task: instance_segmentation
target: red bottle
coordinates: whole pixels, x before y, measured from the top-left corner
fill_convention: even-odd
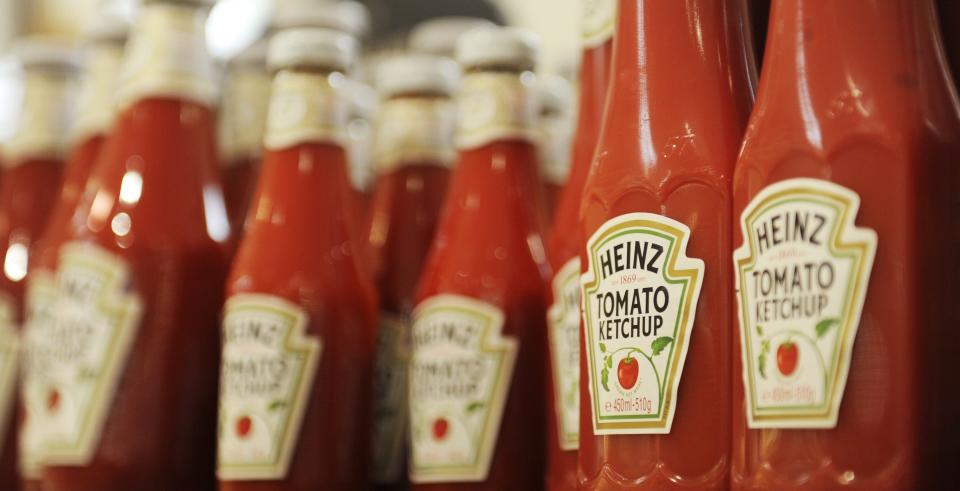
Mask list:
[[[383,101],[376,126],[374,156],[378,174],[365,235],[371,247],[374,276],[379,291],[380,313],[377,353],[374,369],[373,478],[379,489],[405,489],[407,481],[407,374],[409,354],[409,318],[414,307],[416,289],[430,245],[434,237],[453,162],[456,158],[454,139],[456,109],[451,98],[457,86],[460,68],[451,60],[425,55],[405,55],[385,60],[377,69],[377,88]]]
[[[18,328],[25,315],[24,300],[25,279],[35,260],[33,249],[54,204],[62,174],[67,132],[73,93],[72,88],[76,55],[67,46],[36,38],[24,38],[14,43],[13,52],[22,65],[24,94],[16,133],[2,147],[2,178],[0,182],[0,251],[2,259],[2,273],[0,277],[0,489],[20,490],[16,416],[17,410],[17,376],[21,351],[19,347]]]
[[[55,304],[48,342],[50,362],[42,489],[51,491],[208,490],[214,486],[216,400],[219,341],[217,327],[226,267],[226,245],[230,232],[222,196],[216,158],[213,67],[205,49],[205,12],[200,2],[150,2],[139,12],[120,72],[117,119],[95,165],[75,213],[78,219],[67,227],[57,261]]]
[[[577,451],[579,444],[580,371],[580,249],[582,245],[579,228],[579,212],[584,183],[592,161],[602,121],[610,73],[612,41],[615,26],[616,0],[605,0],[598,2],[583,1],[583,51],[580,70],[580,88],[578,120],[572,148],[571,170],[557,203],[547,249],[550,265],[554,275],[547,291],[550,307],[548,311],[549,374],[547,424],[548,433],[547,488],[552,491],[571,491],[577,488]]]
[[[553,216],[560,193],[567,179],[571,163],[572,117],[572,92],[569,82],[560,76],[548,75],[539,77],[540,122],[541,140],[539,145],[538,158],[540,162],[546,209],[549,216]]]
[[[427,491],[452,490],[529,490],[543,487],[544,419],[545,278],[548,272],[541,239],[544,217],[536,157],[536,79],[531,70],[535,64],[535,43],[524,31],[491,28],[471,31],[459,41],[458,58],[466,72],[458,98],[457,146],[460,153],[444,206],[438,230],[419,286],[411,333],[410,398],[412,449],[410,472],[413,489]]]
[[[269,490],[362,489],[367,486],[376,303],[374,288],[356,253],[357,222],[348,181],[346,124],[349,103],[343,71],[350,65],[357,47],[352,38],[329,29],[307,28],[280,31],[270,43],[269,62],[274,74],[262,167],[245,234],[237,252],[227,286],[220,405],[218,477],[221,491]],[[255,367],[283,367],[264,371]]]
[[[585,186],[581,212],[582,236],[586,243],[581,256],[582,279],[583,335],[579,469],[580,489],[725,490],[729,485],[730,435],[731,347],[731,274],[730,263],[731,183],[733,168],[752,99],[752,57],[744,3],[739,0],[695,0],[675,3],[656,0],[620,0],[614,41],[612,82],[599,146]]]
[[[955,466],[960,435],[960,401],[952,375],[960,343],[953,329],[960,321],[953,292],[960,267],[957,186],[960,174],[955,158],[960,150],[960,116],[939,40],[933,0],[843,1],[775,0],[758,98],[738,163],[734,182],[736,307],[739,314],[735,363],[732,481],[736,490],[947,490],[956,488]]]
[[[50,333],[49,327],[51,308],[56,293],[55,274],[58,251],[69,228],[74,226],[75,211],[83,193],[89,175],[115,116],[113,99],[116,89],[116,77],[120,64],[128,27],[125,21],[114,16],[105,14],[98,16],[85,35],[89,44],[76,117],[69,135],[71,142],[62,184],[41,234],[32,250],[31,264],[24,294],[24,319],[22,341],[21,395],[24,413],[20,428],[19,443],[21,477],[27,490],[38,489],[43,455],[44,435],[43,413],[47,411],[49,400],[47,374],[48,361],[44,343]]]
[[[259,166],[269,98],[270,78],[266,65],[266,40],[255,43],[229,62],[219,116],[219,142],[224,195],[231,226],[237,240],[242,233],[243,225],[254,189]]]

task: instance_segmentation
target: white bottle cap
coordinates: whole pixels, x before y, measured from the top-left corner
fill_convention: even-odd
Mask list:
[[[398,94],[411,93],[425,93],[451,96],[457,88],[460,74],[458,65],[450,59],[437,56],[422,54],[408,54],[389,58],[378,64],[376,76],[376,86],[382,97],[388,98]]]
[[[545,116],[551,116],[555,117],[564,115],[570,111],[573,103],[573,91],[570,82],[558,75],[546,75],[537,77],[539,88],[538,86],[539,101],[541,109],[541,113]]]
[[[127,19],[115,12],[105,10],[91,17],[91,21],[84,27],[83,36],[87,41],[94,43],[113,43],[120,44],[126,41],[130,28],[130,23]]]
[[[288,0],[283,2],[278,1],[271,20],[271,29],[278,30],[293,28],[316,27],[331,29],[338,31],[360,38],[366,35],[370,28],[370,14],[366,7],[361,3],[354,1],[304,0]]]
[[[341,32],[322,28],[296,28],[282,31],[275,35],[270,42],[268,52],[268,65],[273,70],[298,66],[303,67],[312,67],[343,71],[347,70],[354,60],[357,50],[357,43],[355,38]]]
[[[511,27],[484,27],[472,30],[461,36],[457,43],[456,59],[464,69],[488,67],[507,67],[522,70],[532,70],[536,65],[538,56],[539,42],[535,35],[525,30]]]
[[[79,68],[81,60],[80,52],[68,41],[58,38],[42,36],[29,36],[17,39],[12,43],[10,52],[21,64],[25,68],[45,68],[71,70]]]
[[[453,58],[456,51],[456,44],[459,37],[465,33],[480,27],[496,27],[493,23],[485,19],[473,17],[439,17],[422,22],[415,26],[409,35],[408,46],[412,51],[433,54]]]

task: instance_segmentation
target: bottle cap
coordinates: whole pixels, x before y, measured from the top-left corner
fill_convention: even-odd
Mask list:
[[[461,36],[457,43],[457,60],[464,69],[495,66],[515,68],[519,70],[532,70],[537,62],[539,42],[535,35],[525,30],[511,27],[483,27],[472,30]]]
[[[17,39],[12,43],[10,52],[21,64],[25,68],[45,68],[71,70],[79,68],[81,59],[80,52],[69,42],[60,38],[39,36],[29,36]]]
[[[284,2],[277,2],[271,22],[271,29],[278,30],[294,28],[317,27],[330,29],[342,32],[358,38],[365,36],[370,28],[370,13],[364,5],[355,1],[344,1],[332,2],[328,0],[288,0]]]
[[[437,55],[453,58],[455,54],[457,40],[463,34],[477,28],[484,27],[495,27],[495,24],[485,19],[473,17],[460,17],[452,16],[431,19],[420,23],[414,27],[409,36],[408,45],[412,51]]]
[[[116,12],[104,10],[97,15],[92,16],[91,21],[89,21],[83,30],[83,37],[88,41],[94,43],[111,43],[122,44],[127,38],[130,28],[130,22]]]
[[[271,39],[268,50],[268,64],[271,69],[275,70],[294,66],[324,68],[343,71],[349,68],[353,61],[357,50],[357,43],[354,38],[346,34],[329,29],[321,28],[297,28],[281,31]]]
[[[382,97],[388,98],[397,94],[410,93],[428,93],[449,96],[456,90],[459,80],[459,68],[456,63],[449,59],[437,56],[422,54],[410,54],[396,56],[385,60],[378,65],[376,76],[376,86]]]

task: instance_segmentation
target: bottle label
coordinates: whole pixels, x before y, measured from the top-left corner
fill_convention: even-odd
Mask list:
[[[690,233],[686,225],[661,215],[646,213],[629,213],[606,221],[587,242],[588,267],[581,284],[585,339],[593,428],[596,435],[623,434],[665,434],[670,432],[677,402],[677,392],[688,348],[704,271],[703,261],[685,256]]]
[[[502,335],[504,315],[497,307],[469,298],[453,295],[439,295],[422,302],[414,312],[410,379],[412,450],[411,481],[415,483],[450,482],[478,482],[486,479],[497,440],[510,386],[518,348],[518,340]]]
[[[53,359],[49,341],[53,340],[55,335],[55,308],[57,296],[57,287],[55,274],[46,270],[33,270],[28,277],[25,294],[25,321],[23,331],[23,355],[21,392],[25,416],[20,430],[19,449],[19,464],[21,475],[24,479],[33,480],[39,479],[42,468],[46,435],[48,412],[53,412],[59,405],[59,396],[52,396],[51,363]]]
[[[350,142],[346,131],[350,107],[346,92],[347,79],[339,71],[328,74],[299,72],[288,70],[283,70],[276,74],[272,86],[264,144],[267,149],[278,150],[304,143],[330,143],[346,147]]]
[[[409,342],[407,324],[399,317],[385,313],[380,319],[374,375],[374,418],[373,473],[374,483],[390,483],[397,482],[405,471],[403,459],[407,434],[406,429],[408,420],[407,403],[407,380],[409,357]]]
[[[3,161],[5,166],[14,166],[29,157],[39,157],[60,158],[65,152],[66,140],[65,135],[69,127],[72,103],[71,99],[72,83],[66,73],[52,71],[28,70],[25,75],[23,101],[16,131],[12,137],[2,145]]]
[[[260,155],[264,137],[270,93],[271,81],[268,72],[252,67],[235,68],[228,76],[225,86],[219,127],[222,162],[228,165],[241,159]]]
[[[554,302],[548,310],[548,333],[555,397],[554,401],[558,424],[559,447],[565,450],[577,450],[579,441],[580,365],[579,341],[580,337],[580,262],[578,258],[570,259],[555,275],[552,284]]]
[[[119,73],[117,107],[122,110],[141,99],[149,97],[166,97],[190,100],[211,107],[215,105],[218,93],[215,81],[213,62],[207,50],[205,31],[206,16],[203,10],[192,6],[163,3],[150,3],[142,9],[130,37]]]
[[[500,140],[521,140],[536,144],[538,140],[536,126],[538,119],[538,107],[535,95],[535,78],[529,71],[521,74],[500,72],[476,72],[464,77],[458,100],[459,106],[457,116],[456,145],[459,150],[470,150]]]
[[[121,65],[122,49],[119,45],[100,45],[93,50],[84,73],[84,77],[78,98],[77,117],[71,131],[71,140],[78,143],[93,136],[106,133],[111,126],[115,115],[115,95],[117,87],[117,74]]]
[[[19,336],[15,327],[16,319],[16,307],[12,299],[3,294],[0,298],[0,441],[6,441],[6,435],[8,431],[15,431],[16,427],[12,418],[17,384],[17,378],[19,370],[20,350]]]
[[[747,205],[740,218],[744,243],[734,254],[747,418],[750,428],[834,428],[849,371],[850,360],[877,246],[877,235],[873,230],[854,226],[860,200],[854,191],[823,180],[801,178],[782,181],[766,187]]]
[[[77,242],[64,245],[60,250],[51,336],[43,342],[46,357],[49,362],[49,385],[46,389],[46,410],[42,419],[46,427],[45,461],[57,465],[88,465],[94,456],[117,389],[139,329],[143,307],[141,299],[129,290],[131,274],[126,262],[112,253],[95,245]]]
[[[616,25],[617,0],[582,0],[582,10],[583,43],[586,48],[592,48],[602,45],[613,37]]]
[[[382,106],[376,130],[374,159],[379,172],[385,173],[405,163],[430,163],[448,166],[455,162],[454,131],[456,124],[456,109],[451,99],[439,98],[400,98],[389,100]]]
[[[227,299],[224,310],[224,333],[222,359],[219,425],[218,476],[221,480],[280,480],[287,476],[312,391],[322,351],[322,339],[307,334],[308,314],[300,307],[276,296],[257,294],[239,294]]]

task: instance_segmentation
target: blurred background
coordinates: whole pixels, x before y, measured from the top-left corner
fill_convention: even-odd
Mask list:
[[[579,16],[580,0],[361,0],[371,11],[373,26],[371,35],[366,41],[366,55],[372,59],[379,53],[400,48],[413,25],[428,18],[451,15],[481,17],[498,23],[525,27],[538,34],[543,42],[540,72],[555,73],[571,79],[575,76],[580,52]],[[132,17],[140,0],[0,0],[0,143],[8,139],[15,129],[20,97],[19,68],[6,54],[12,38],[26,34],[44,34],[76,39],[90,16],[104,8],[114,9],[123,15]],[[207,26],[208,46],[212,54],[221,61],[229,60],[261,35],[267,25],[273,2],[282,0],[219,0],[211,12]]]

